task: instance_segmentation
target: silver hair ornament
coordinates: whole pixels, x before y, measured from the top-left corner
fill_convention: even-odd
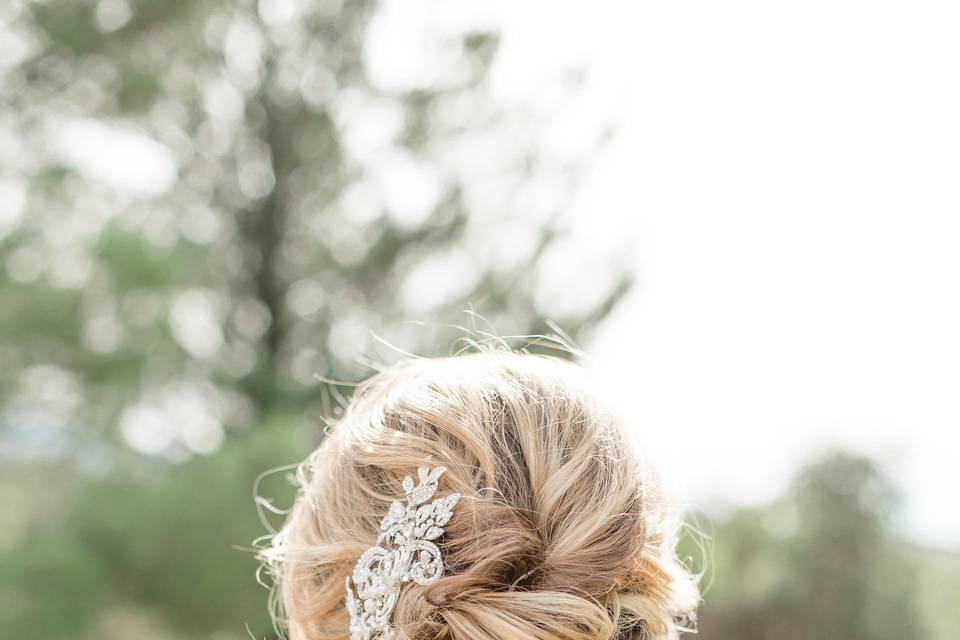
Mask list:
[[[390,622],[402,585],[411,581],[425,586],[438,579],[444,573],[443,561],[439,549],[433,541],[444,533],[443,526],[451,519],[453,506],[460,500],[460,494],[453,493],[427,504],[438,488],[438,480],[447,469],[438,467],[430,471],[421,467],[418,471],[419,484],[415,486],[411,476],[405,477],[402,484],[406,495],[407,505],[394,500],[381,523],[377,544],[363,553],[354,568],[352,578],[346,577],[346,599],[350,620],[350,640],[395,640],[396,634]]]

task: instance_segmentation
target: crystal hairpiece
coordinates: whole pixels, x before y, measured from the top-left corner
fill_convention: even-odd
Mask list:
[[[436,493],[439,478],[447,469],[438,467],[429,472],[423,467],[418,469],[419,484],[415,486],[411,476],[405,477],[402,484],[408,503],[405,507],[397,500],[392,503],[387,514],[381,522],[377,544],[364,552],[355,566],[352,578],[346,577],[346,598],[350,621],[350,640],[394,640],[395,633],[389,622],[403,583],[413,581],[421,585],[430,584],[441,576],[444,568],[439,548],[432,542],[444,533],[443,526],[451,519],[453,506],[460,500],[460,494],[454,493],[425,504]]]

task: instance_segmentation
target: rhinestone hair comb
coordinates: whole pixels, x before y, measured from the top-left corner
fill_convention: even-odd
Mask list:
[[[444,533],[443,526],[451,519],[453,509],[461,495],[453,493],[427,504],[438,488],[438,480],[447,469],[439,467],[429,471],[421,466],[418,470],[419,484],[415,486],[411,476],[405,477],[402,484],[406,495],[407,505],[394,501],[380,524],[380,531],[376,545],[366,550],[355,565],[352,576],[346,578],[346,599],[350,620],[350,640],[394,640],[396,631],[390,626],[391,616],[403,584],[412,581],[421,585],[431,584],[443,574],[443,561],[438,546],[433,542]]]

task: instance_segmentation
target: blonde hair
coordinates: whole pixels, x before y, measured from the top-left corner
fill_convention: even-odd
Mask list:
[[[402,497],[401,479],[425,464],[447,467],[439,492],[459,492],[463,496],[439,541],[445,566],[445,574],[431,585],[405,584],[392,617],[400,638],[412,640],[649,640],[675,638],[692,616],[699,597],[695,580],[677,559],[675,549],[679,522],[653,474],[629,446],[615,418],[598,402],[579,366],[556,358],[497,350],[442,358],[404,360],[364,382],[324,442],[300,467],[298,496],[285,524],[264,556],[274,574],[283,623],[294,640],[343,640],[349,635],[343,582],[364,550],[373,545],[390,502]]]

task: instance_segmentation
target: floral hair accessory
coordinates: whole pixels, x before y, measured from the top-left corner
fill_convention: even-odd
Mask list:
[[[403,485],[408,505],[394,501],[380,524],[380,532],[376,545],[366,550],[356,564],[351,578],[346,577],[346,598],[350,621],[350,640],[394,640],[395,632],[389,623],[403,583],[412,581],[422,585],[430,584],[442,576],[444,568],[439,548],[432,542],[444,533],[443,526],[451,519],[453,506],[460,500],[460,494],[454,493],[427,504],[438,488],[438,480],[447,469],[438,467],[429,472],[422,467],[418,469],[419,484],[415,486],[411,476],[404,477]]]

